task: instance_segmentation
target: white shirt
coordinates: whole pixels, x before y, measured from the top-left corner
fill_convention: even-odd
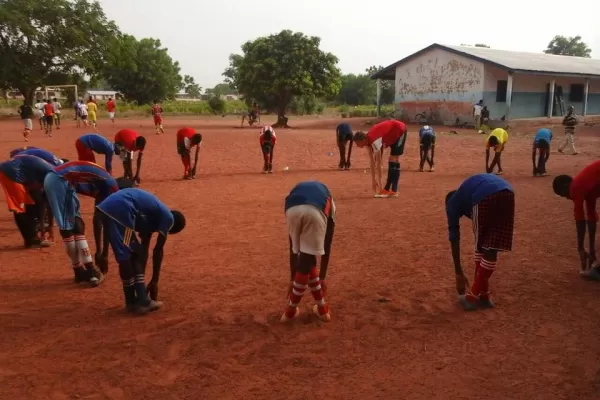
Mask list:
[[[53,107],[54,113],[59,114],[60,114],[61,105],[60,102],[54,102],[52,103]]]
[[[81,104],[80,107],[80,111],[82,116],[87,116],[88,114],[88,109],[87,105],[83,104]]]
[[[383,143],[382,138],[380,138],[376,140],[371,145],[374,152],[381,150]]]
[[[478,104],[477,104],[473,106],[474,110],[474,115],[477,116],[481,116],[482,108],[482,106]]]
[[[260,135],[262,135],[267,131],[271,131],[271,132],[274,138],[275,136],[276,138],[275,131],[271,126],[267,125],[262,128],[260,132]]]

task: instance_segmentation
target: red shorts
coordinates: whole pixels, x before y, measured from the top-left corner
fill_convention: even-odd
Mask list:
[[[79,139],[78,138],[75,144],[78,155],[78,160],[81,161],[87,161],[91,162],[96,163],[95,155],[93,151],[85,146],[81,140]]]
[[[35,204],[33,200],[24,186],[11,180],[2,173],[0,171],[0,183],[5,191],[6,201],[9,211],[17,213],[25,213],[25,206]]]
[[[472,217],[476,251],[483,249],[502,251],[511,251],[512,247],[514,224],[515,201],[513,192],[508,190],[503,190],[486,197],[473,207],[473,213]]]
[[[159,125],[162,124],[163,120],[161,115],[154,115],[153,117],[154,123],[155,125]]]

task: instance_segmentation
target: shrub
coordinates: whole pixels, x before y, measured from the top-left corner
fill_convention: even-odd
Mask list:
[[[221,114],[225,112],[226,104],[225,106],[225,101],[218,96],[211,96],[208,101],[208,104],[214,115],[215,114]]]

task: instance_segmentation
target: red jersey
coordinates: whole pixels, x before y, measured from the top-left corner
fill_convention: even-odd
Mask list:
[[[176,136],[178,145],[184,145],[186,149],[190,149],[191,147],[191,141],[192,137],[197,133],[194,129],[186,127],[178,130]]]
[[[136,140],[139,135],[135,131],[128,129],[123,129],[118,131],[114,138],[114,142],[122,145],[126,150],[131,152],[138,151],[142,152],[145,149],[141,148],[141,149],[136,148]]]
[[[154,104],[152,107],[151,111],[153,116],[158,117],[160,117],[163,111],[162,107],[158,104]]]
[[[111,100],[106,103],[106,107],[108,112],[114,112],[116,108],[116,105],[114,101]]]
[[[266,142],[269,141],[273,146],[276,144],[277,140],[276,135],[274,129],[270,126],[264,126],[261,130],[259,138],[259,142],[261,146]],[[266,140],[265,137],[265,132],[267,131],[271,131],[272,135],[272,136],[270,140]]]
[[[54,108],[52,104],[48,104],[48,103],[44,105],[44,115],[49,116],[53,116],[54,114]]]
[[[372,145],[381,138],[382,147],[389,147],[395,143],[400,137],[406,133],[406,125],[400,121],[394,120],[388,120],[377,124],[370,129],[367,135],[368,144]]]
[[[586,167],[578,174],[573,179],[570,190],[570,196],[574,203],[574,215],[576,221],[591,220],[598,221],[598,215],[596,211],[596,201],[600,196],[600,161],[596,161]]]

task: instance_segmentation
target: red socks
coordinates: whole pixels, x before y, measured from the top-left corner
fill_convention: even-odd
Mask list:
[[[190,155],[185,155],[181,157],[184,168],[184,175],[188,175],[190,171],[191,167],[191,162]]]
[[[317,268],[316,266],[311,269],[310,274],[304,274],[296,272],[293,283],[292,289],[289,295],[289,302],[287,307],[285,313],[288,318],[293,318],[296,314],[296,309],[298,306],[306,289],[309,288],[313,297],[317,304],[319,313],[321,315],[328,313],[328,306],[325,301]]]
[[[492,275],[496,268],[497,261],[493,261],[482,258],[480,262],[479,268],[477,268],[474,280],[471,289],[470,295],[478,298],[479,296],[484,295],[488,295],[489,289],[489,279]]]
[[[309,274],[309,281],[308,285],[311,291],[312,296],[317,304],[319,314],[322,315],[328,313],[328,306],[325,301],[324,295],[319,276],[319,274],[316,267],[313,267]]]

